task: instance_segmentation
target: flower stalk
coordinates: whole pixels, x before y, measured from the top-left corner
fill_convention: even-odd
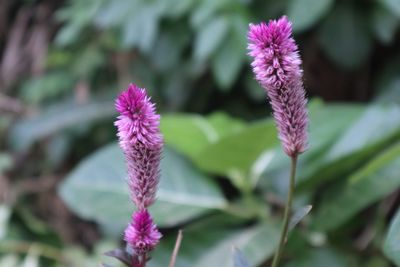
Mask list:
[[[268,23],[250,24],[248,36],[249,45],[248,43],[249,54],[253,59],[252,65],[256,80],[265,89],[272,107],[274,118],[278,131],[283,150],[291,159],[291,166],[289,188],[287,201],[285,207],[282,230],[278,247],[272,263],[272,267],[277,267],[282,256],[283,249],[287,238],[293,198],[295,187],[295,182],[296,168],[298,155],[302,153],[307,149],[308,135],[308,115],[306,106],[307,102],[303,85],[302,76],[301,60],[299,55],[298,48],[292,36],[292,25],[285,15],[278,20],[272,20]]]
[[[297,163],[297,155],[294,155],[291,159],[291,168],[290,175],[289,190],[287,200],[285,207],[283,223],[280,239],[277,251],[276,251],[271,267],[277,267],[281,258],[283,249],[285,245],[287,239],[290,219],[292,202],[295,189],[295,179]]]

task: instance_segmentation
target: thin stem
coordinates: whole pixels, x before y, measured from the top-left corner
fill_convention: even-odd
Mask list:
[[[283,226],[281,234],[280,239],[279,245],[274,257],[271,267],[277,267],[281,258],[283,249],[286,242],[287,237],[291,211],[292,202],[295,188],[295,179],[297,160],[297,155],[295,155],[291,157],[291,163],[290,180],[289,191],[287,200],[284,213]]]
[[[171,258],[169,265],[169,267],[174,267],[180,247],[181,243],[183,237],[182,230],[179,230],[175,245]]]

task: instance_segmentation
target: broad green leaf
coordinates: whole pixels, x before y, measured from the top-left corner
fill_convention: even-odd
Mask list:
[[[305,175],[301,174],[303,184],[304,188],[308,188],[324,182],[324,181],[349,175],[352,170],[361,166],[368,159],[373,156],[400,133],[400,121],[396,119],[400,116],[400,108],[394,105],[372,105],[366,109],[358,119],[354,121],[350,127],[343,132],[338,132],[335,143],[329,147],[328,151],[320,155],[311,162],[309,166],[305,165]],[[336,119],[332,116],[332,120]]]
[[[224,136],[240,130],[245,126],[242,121],[232,118],[223,113],[214,113],[207,117],[209,118],[194,114],[167,114],[162,116],[160,127],[165,139],[166,143],[180,152],[192,158],[193,158],[198,154],[208,145],[217,141]]]
[[[205,118],[199,115],[191,114],[175,114],[171,115],[166,115],[162,116],[160,127],[165,139],[166,143],[177,150],[186,155],[193,157],[202,150],[204,146],[218,139],[218,135],[214,128],[211,126]]]
[[[386,237],[383,248],[383,251],[387,257],[391,260],[398,266],[400,266],[400,208],[392,220],[391,224]]]
[[[202,27],[196,37],[194,48],[194,59],[201,61],[205,60],[209,58],[211,54],[213,54],[220,45],[225,38],[229,28],[229,22],[227,18],[223,16],[219,16],[221,17],[216,17],[207,22],[207,24]]]
[[[257,266],[272,255],[278,243],[279,235],[279,227],[269,223],[267,224],[260,224],[248,229],[242,230],[231,235],[228,238],[221,240],[213,246],[211,250],[204,254],[196,262],[195,267],[212,266],[230,267],[233,264],[225,258],[227,254],[228,256],[233,246],[237,247],[243,251],[243,253],[249,261],[252,266]],[[268,242],[264,241],[268,240]]]
[[[320,230],[327,231],[332,230],[341,225],[364,208],[394,191],[400,186],[400,178],[398,175],[398,167],[400,163],[400,144],[398,143],[369,162],[362,168],[349,177],[345,183],[339,188],[333,188],[325,192],[325,197],[318,206],[318,210],[314,220],[314,227]]]
[[[324,156],[337,139],[340,136],[361,116],[364,110],[363,106],[352,104],[325,104],[314,100],[309,103],[309,115],[310,119],[309,136],[309,149],[299,157],[298,166],[297,183],[301,184],[305,182],[309,182],[310,177],[316,176],[316,181],[322,180],[319,176],[319,170],[328,163],[324,161]],[[287,189],[287,184],[280,183],[280,177],[287,179],[289,172],[287,167],[290,161],[286,154],[283,153],[280,146],[278,146],[270,163],[266,167],[263,173],[264,179],[260,180],[262,186],[270,190],[272,178],[276,177],[276,186],[283,189],[279,191],[285,192]]]
[[[364,110],[362,106],[354,104],[324,104],[314,108],[310,107],[309,150],[299,157],[299,162],[298,181],[304,181],[312,174],[317,171],[323,164],[321,155],[336,141],[338,136],[342,134],[361,116]]]
[[[109,117],[115,116],[115,111],[112,100],[101,98],[103,99],[98,98],[84,104],[80,104],[73,101],[68,101],[54,105],[45,109],[42,113],[33,117],[24,119],[16,123],[11,130],[9,136],[9,142],[12,147],[17,150],[22,150],[26,149],[35,142],[41,139],[56,133],[64,129],[76,126],[90,126],[92,122]]]
[[[379,2],[386,6],[389,10],[392,10],[400,19],[400,2],[397,0],[379,0]]]
[[[283,267],[347,267],[351,266],[347,262],[344,256],[330,249],[324,248],[320,249],[315,249],[311,250],[307,253],[301,254]]]
[[[233,134],[245,128],[245,124],[242,120],[235,118],[231,117],[225,113],[223,112],[215,112],[208,115],[207,119],[211,126],[214,128],[218,135],[219,139],[231,134]]]
[[[321,25],[319,38],[321,47],[333,62],[348,69],[354,69],[361,65],[365,61],[369,55],[372,47],[372,40],[371,35],[366,24],[365,16],[355,7],[351,3],[345,2],[336,6]]]
[[[59,191],[61,196],[71,209],[83,218],[97,221],[108,231],[118,233],[128,222],[134,207],[129,198],[128,187],[125,180],[126,170],[122,153],[117,144],[112,144],[101,149],[80,163],[68,176],[61,186]],[[199,216],[212,209],[219,209],[224,207],[226,203],[224,198],[212,180],[196,171],[186,160],[168,148],[165,148],[161,166],[162,172],[157,201],[150,209],[157,223],[162,227],[175,225],[191,218]]]
[[[288,4],[287,13],[288,17],[289,17],[293,24],[293,31],[298,32],[306,30],[312,26],[323,16],[327,13],[332,6],[334,0],[289,0]]]
[[[223,175],[231,175],[235,173],[247,174],[250,170],[253,164],[261,154],[267,150],[271,150],[275,148],[278,143],[274,121],[268,120],[263,122],[255,123],[242,130],[227,136],[214,143],[209,145],[203,149],[201,153],[196,156],[195,161],[198,166],[207,171]]]
[[[267,258],[271,256],[278,242],[279,236],[279,227],[271,222],[258,224],[254,226],[234,230],[227,228],[225,224],[220,225],[216,224],[206,225],[199,227],[190,227],[184,231],[184,235],[181,248],[177,260],[176,267],[183,267],[190,266],[199,267],[208,266],[231,267],[233,263],[232,259],[226,257],[231,254],[232,247],[236,247],[240,249],[248,260],[251,266],[257,266]],[[149,267],[158,267],[165,266],[165,262],[168,262],[173,246],[176,237],[172,234],[171,238],[164,239],[160,245],[155,251],[152,259],[149,263]],[[213,228],[212,234],[205,234],[210,232]]]
[[[395,105],[377,106],[372,105],[364,113],[361,118],[357,121],[343,134],[332,148],[327,155],[327,158],[331,159],[335,159],[346,156],[357,151],[363,150],[369,147],[371,147],[400,132],[400,111],[400,107]]]

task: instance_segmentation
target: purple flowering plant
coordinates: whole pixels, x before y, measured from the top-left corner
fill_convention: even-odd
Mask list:
[[[287,238],[292,203],[295,185],[295,175],[298,155],[307,149],[307,138],[308,116],[306,106],[307,101],[305,95],[302,79],[301,59],[299,55],[297,46],[292,36],[292,26],[285,15],[278,20],[271,20],[268,24],[262,23],[256,25],[250,24],[248,36],[249,43],[248,47],[249,51],[249,55],[253,58],[252,66],[256,79],[266,91],[271,104],[275,121],[284,152],[291,158],[291,166],[289,192],[285,210],[282,230],[278,248],[276,252],[271,267],[278,267],[283,248]]]
[[[307,149],[308,137],[308,114],[306,106],[307,102],[303,85],[303,78],[300,57],[297,46],[292,36],[292,25],[285,15],[277,20],[272,20],[268,23],[250,24],[248,35],[248,46],[249,54],[253,60],[251,64],[256,79],[266,92],[271,105],[276,126],[283,150],[291,159],[290,181],[281,234],[278,246],[271,267],[278,267],[288,234],[295,183],[297,157]],[[150,258],[149,253],[156,248],[162,236],[148,209],[156,200],[156,195],[160,177],[160,163],[164,143],[163,136],[160,131],[160,116],[156,112],[155,105],[147,94],[146,90],[131,83],[128,88],[120,94],[116,100],[115,107],[119,114],[115,124],[118,131],[119,145],[124,154],[128,176],[127,181],[130,191],[131,199],[136,208],[124,232],[124,239],[127,249],[108,252],[107,255],[117,258],[130,267],[145,267]],[[174,266],[182,237],[180,232],[169,266]]]

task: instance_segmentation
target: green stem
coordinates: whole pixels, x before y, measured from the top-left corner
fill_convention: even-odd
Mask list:
[[[297,155],[295,155],[291,157],[291,163],[290,180],[289,191],[287,200],[285,208],[284,215],[283,226],[280,239],[278,248],[275,254],[271,267],[277,267],[281,258],[283,249],[286,242],[288,231],[288,227],[290,219],[291,209],[292,203],[295,187],[295,179],[297,160]]]

